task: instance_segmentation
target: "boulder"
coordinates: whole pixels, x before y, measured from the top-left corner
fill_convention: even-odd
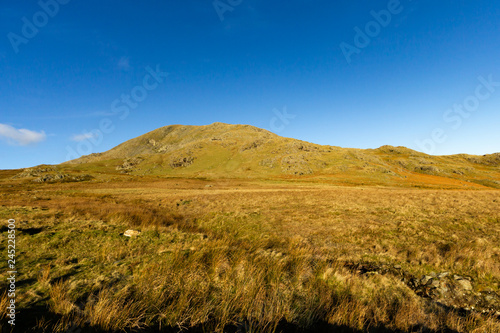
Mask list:
[[[470,281],[466,279],[459,279],[461,280],[457,280],[457,284],[461,287],[461,289],[468,291],[471,291],[473,289],[472,285]]]
[[[130,230],[126,230],[123,235],[127,237],[135,237],[139,235],[140,235],[141,232],[139,231],[128,229]]]

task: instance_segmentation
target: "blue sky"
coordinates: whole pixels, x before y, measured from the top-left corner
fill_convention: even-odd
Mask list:
[[[218,122],[248,124],[267,129],[280,135],[318,143],[345,147],[374,148],[387,144],[405,146],[432,154],[482,154],[500,152],[500,28],[500,3],[485,0],[467,1],[390,0],[386,1],[317,1],[289,0],[285,4],[274,1],[231,0],[201,1],[138,1],[118,0],[99,1],[44,0],[38,1],[3,1],[0,7],[0,169],[59,163],[82,154],[105,151],[127,140],[162,126],[173,124],[203,125]]]

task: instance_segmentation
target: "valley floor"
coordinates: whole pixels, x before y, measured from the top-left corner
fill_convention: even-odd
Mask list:
[[[0,179],[0,216],[3,222],[0,238],[1,268],[0,291],[7,291],[7,219],[16,219],[17,311],[18,323],[35,332],[131,331],[135,329],[204,332],[298,332],[305,331],[389,332],[500,332],[500,190],[453,190],[376,187],[344,187],[325,184],[276,181],[163,178],[123,176],[115,179],[74,182],[37,183],[5,177]],[[0,300],[0,324],[8,330],[6,307],[9,298],[5,292]],[[140,231],[138,236],[126,237],[122,234],[129,229]]]

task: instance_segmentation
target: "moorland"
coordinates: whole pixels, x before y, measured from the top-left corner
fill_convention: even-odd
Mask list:
[[[216,123],[208,126],[167,126],[131,140],[108,151],[87,156],[58,165],[45,165],[19,170],[0,170],[0,218],[5,222],[1,229],[0,253],[7,253],[7,219],[16,219],[17,312],[18,328],[28,332],[103,332],[108,331],[155,332],[500,332],[500,154],[431,156],[403,147],[384,146],[377,149],[354,149],[318,145],[277,135],[251,126]],[[0,322],[6,330],[7,293],[0,297]],[[1,262],[1,292],[7,289],[6,259]],[[135,231],[127,238],[127,230]]]

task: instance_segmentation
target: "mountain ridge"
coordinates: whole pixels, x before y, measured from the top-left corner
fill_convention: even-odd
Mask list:
[[[291,138],[282,137],[267,130],[248,125],[217,123],[202,126],[186,125],[170,125],[159,128],[127,141],[105,152],[83,156],[78,159],[66,162],[62,165],[104,165],[114,168],[121,173],[136,175],[154,175],[192,177],[277,178],[303,177],[344,178],[354,182],[387,184],[400,183],[408,178],[423,182],[433,182],[456,183],[471,182],[489,187],[500,188],[500,154],[476,155],[461,154],[438,156],[429,155],[402,146],[396,147],[388,145],[373,149],[343,148],[337,146],[321,145]]]

